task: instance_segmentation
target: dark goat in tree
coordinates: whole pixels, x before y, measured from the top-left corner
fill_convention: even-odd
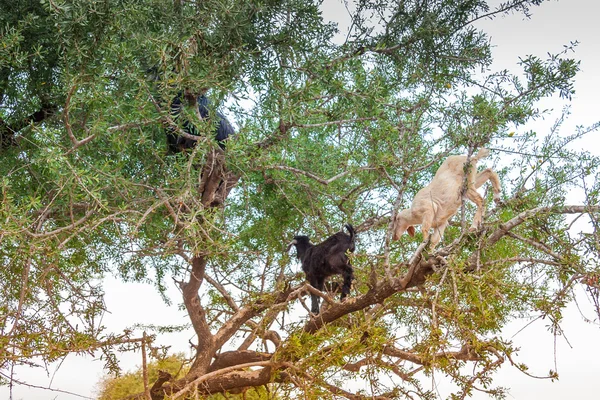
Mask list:
[[[288,247],[288,252],[292,245],[296,246],[297,256],[301,261],[302,268],[306,275],[306,278],[313,287],[321,291],[324,291],[324,283],[325,279],[333,275],[341,274],[343,277],[343,283],[341,297],[341,301],[349,294],[353,278],[353,270],[346,252],[354,252],[355,248],[355,229],[349,224],[345,225],[349,233],[339,232],[331,236],[321,243],[316,245],[312,244],[308,236],[303,235],[295,236],[293,240]],[[319,297],[311,292],[311,312],[315,314],[319,314]]]
[[[203,95],[198,95],[186,90],[177,95],[170,104],[170,114],[171,122],[166,129],[167,142],[170,153],[178,153],[194,147],[198,141],[193,139],[202,135],[202,130],[195,126],[185,114],[184,103],[192,110],[198,120],[213,122],[210,118],[216,118],[217,122],[212,125],[215,138],[218,142],[220,149],[212,148],[207,154],[201,174],[201,181],[198,189],[201,194],[201,200],[204,205],[217,206],[224,203],[225,199],[230,191],[239,180],[239,176],[228,170],[225,164],[225,140],[236,132],[224,115],[217,111],[212,110],[209,100]]]
[[[199,119],[206,120],[210,120],[210,103],[204,94],[196,97],[186,91],[185,93],[180,92],[173,100],[170,106],[170,118],[181,127],[185,133],[195,136],[202,136],[197,127],[187,119],[180,122],[184,105],[183,100],[187,100],[190,105],[197,109],[197,115]],[[168,127],[166,133],[170,153],[177,153],[187,149],[193,148],[196,144],[195,140],[179,135],[174,127]],[[215,138],[218,142],[221,149],[225,148],[224,142],[227,138],[235,133],[234,129],[230,123],[222,113],[216,111],[214,114],[218,120],[215,131]]]

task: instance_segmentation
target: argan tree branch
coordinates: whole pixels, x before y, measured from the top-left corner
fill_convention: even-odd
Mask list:
[[[206,313],[200,302],[199,294],[199,290],[203,280],[207,261],[205,257],[200,255],[195,255],[191,261],[192,267],[190,273],[188,282],[182,283],[181,287],[183,294],[183,300],[198,340],[195,360],[191,367],[192,372],[204,373],[208,368],[212,359],[214,342],[212,333],[206,319]]]

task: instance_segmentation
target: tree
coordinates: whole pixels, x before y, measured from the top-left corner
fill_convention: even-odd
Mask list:
[[[491,64],[490,41],[473,23],[510,12],[526,13],[542,0],[510,0],[492,10],[485,1],[357,1],[351,30],[342,44],[334,42],[335,26],[322,22],[317,2],[301,0],[269,1],[41,1],[3,4],[0,26],[0,125],[2,312],[0,372],[3,385],[12,381],[11,366],[52,363],[71,353],[101,353],[110,369],[118,369],[119,352],[153,345],[136,331],[111,332],[103,325],[102,278],[108,274],[155,285],[159,296],[175,280],[196,336],[193,361],[184,377],[159,383],[151,398],[233,393],[275,382],[282,398],[432,398],[436,395],[422,387],[415,374],[441,371],[458,384],[457,399],[479,389],[500,397],[503,390],[492,386],[493,373],[506,361],[526,372],[526,366],[513,358],[514,348],[499,330],[518,315],[542,315],[559,331],[561,312],[581,284],[598,304],[598,157],[569,150],[568,144],[597,127],[583,128],[572,136],[560,136],[558,123],[550,134],[539,138],[535,132],[510,132],[541,114],[535,102],[549,95],[571,96],[578,63],[563,53],[541,59],[531,56],[521,60],[524,77],[512,76],[506,71],[477,73]],[[400,207],[407,205],[448,154],[474,151],[486,145],[502,156],[503,204],[488,209],[482,229],[470,234],[465,226],[473,211],[467,203],[435,252],[408,238],[391,244],[391,220]],[[302,308],[308,288],[302,277],[289,273],[290,256],[282,250],[295,233],[309,233],[316,243],[350,221],[358,230],[361,243],[352,259],[356,277],[352,296],[342,303],[323,293],[325,306],[317,318]],[[175,155],[166,154],[165,128],[183,132],[169,114],[169,102],[181,91],[207,95],[235,118],[240,132],[221,149],[211,137],[212,124],[190,117],[202,133],[192,151]],[[576,235],[569,231],[568,214],[585,215],[593,222],[593,233]],[[586,195],[584,204],[566,205],[565,194],[576,187]]]

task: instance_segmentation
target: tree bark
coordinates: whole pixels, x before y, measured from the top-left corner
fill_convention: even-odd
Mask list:
[[[183,298],[187,311],[198,339],[196,350],[196,357],[194,362],[191,367],[190,372],[196,374],[202,374],[207,371],[214,353],[214,341],[207,322],[205,310],[201,304],[198,293],[203,280],[207,261],[205,257],[197,255],[191,259],[192,267],[188,283],[182,283]]]
[[[239,350],[237,351],[229,351],[221,353],[215,356],[215,361],[211,365],[208,372],[216,371],[225,368],[241,364],[260,361],[268,361],[272,356],[272,354],[246,350]]]

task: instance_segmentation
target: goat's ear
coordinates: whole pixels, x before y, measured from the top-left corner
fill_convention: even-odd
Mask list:
[[[408,234],[412,237],[414,237],[415,233],[415,229],[414,226],[409,226],[407,229]]]

